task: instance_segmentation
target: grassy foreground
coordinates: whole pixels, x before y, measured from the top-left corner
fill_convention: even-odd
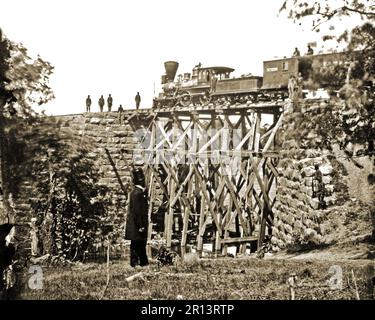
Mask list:
[[[287,260],[261,260],[253,258],[224,258],[226,259],[194,260],[187,262],[181,262],[173,266],[159,268],[154,263],[144,268],[134,269],[130,267],[126,261],[115,261],[110,264],[110,281],[103,297],[107,277],[106,264],[82,264],[61,268],[53,267],[43,268],[44,274],[43,290],[31,290],[25,287],[21,298],[26,299],[175,299],[289,299],[289,292],[288,279],[292,273],[296,273],[299,286],[296,290],[296,299],[356,299],[358,294],[361,299],[373,299],[373,288],[371,280],[374,275],[374,261],[368,260],[355,260],[342,262],[322,261]],[[327,282],[334,274],[329,272],[330,267],[337,265],[342,268],[342,289],[332,290],[327,286]],[[128,283],[126,278],[139,272],[143,272],[143,277]]]

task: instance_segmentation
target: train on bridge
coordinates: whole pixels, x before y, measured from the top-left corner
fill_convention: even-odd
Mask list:
[[[288,87],[288,83],[293,76],[299,84],[309,80],[313,70],[319,70],[323,75],[325,70],[332,68],[337,65],[348,66],[348,60],[345,53],[328,53],[314,55],[298,56],[266,61],[263,62],[263,76],[254,76],[250,74],[239,77],[231,77],[231,73],[235,70],[226,66],[203,67],[200,63],[194,67],[191,73],[187,73],[181,74],[176,78],[179,63],[175,61],[168,61],[164,63],[166,73],[162,77],[162,91],[158,97],[154,98],[153,105],[154,108],[171,107],[178,105],[186,107],[192,105],[199,105],[203,106],[213,103],[213,104],[258,102],[263,101],[283,101],[289,96]],[[319,82],[322,89],[338,90],[344,83],[334,83],[329,79],[324,80]],[[304,90],[302,95],[306,95],[309,90]]]

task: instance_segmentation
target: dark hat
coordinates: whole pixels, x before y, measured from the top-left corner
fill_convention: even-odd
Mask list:
[[[132,172],[133,180],[134,183],[137,184],[143,183],[145,180],[145,176],[143,171],[142,168],[134,168]]]
[[[5,224],[0,225],[0,235],[1,239],[4,239],[10,232],[14,225],[12,224],[7,223]]]

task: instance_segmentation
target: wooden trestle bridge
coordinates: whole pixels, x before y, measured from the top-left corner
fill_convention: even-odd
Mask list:
[[[277,132],[281,125],[283,108],[282,104],[274,104],[240,105],[224,108],[205,107],[197,108],[176,108],[147,110],[148,121],[143,121],[143,130],[148,129],[146,135],[139,134],[141,142],[140,147],[135,150],[135,157],[141,157],[146,169],[146,179],[149,192],[150,206],[149,212],[150,216],[155,212],[155,206],[163,204],[164,235],[169,249],[172,245],[173,239],[177,238],[183,250],[191,239],[196,243],[198,252],[202,252],[204,239],[208,234],[215,252],[226,254],[229,243],[238,246],[241,252],[245,252],[247,243],[254,242],[260,247],[266,237],[271,231],[276,189],[278,155]],[[270,124],[268,128],[263,125],[265,117]],[[139,110],[136,116],[143,116],[145,110]],[[150,221],[149,236],[150,240],[153,226]]]

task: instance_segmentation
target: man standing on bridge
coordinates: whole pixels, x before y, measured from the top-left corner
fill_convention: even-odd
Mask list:
[[[103,112],[103,110],[105,102],[102,94],[98,102],[99,106],[100,112]]]
[[[314,54],[314,50],[313,50],[311,45],[309,42],[306,55],[313,55]]]
[[[113,98],[112,98],[110,93],[107,99],[108,111],[109,112],[111,112],[111,110],[113,103]]]
[[[293,57],[299,57],[300,56],[300,52],[298,48],[296,46],[293,54]]]
[[[140,106],[141,98],[140,94],[139,93],[138,91],[135,97],[136,109],[138,110]]]
[[[118,109],[118,119],[121,126],[122,123],[122,114],[124,110],[121,104],[120,105]]]
[[[90,112],[91,103],[92,103],[90,96],[89,94],[86,100],[86,112]]]
[[[146,252],[148,224],[148,194],[147,189],[145,186],[145,177],[142,168],[135,168],[132,173],[134,187],[129,196],[129,204],[126,223],[125,239],[131,240],[130,249],[130,264],[133,268],[137,265],[144,266],[148,265],[148,260]]]

